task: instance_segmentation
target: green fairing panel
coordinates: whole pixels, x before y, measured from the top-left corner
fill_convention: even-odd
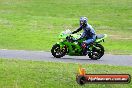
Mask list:
[[[59,39],[64,39],[68,36],[70,35],[77,39],[80,38],[81,34],[66,34],[63,32],[61,32],[59,36]],[[95,43],[96,42],[102,42],[104,38],[105,39],[107,36],[107,34],[104,34],[104,37],[99,39],[96,39]]]
[[[69,34],[60,33],[59,37],[58,35],[59,39],[65,39]]]
[[[64,39],[68,36],[70,35],[74,37],[75,38],[80,38],[81,35],[75,34],[65,34],[62,32],[61,34],[60,32],[59,39]]]

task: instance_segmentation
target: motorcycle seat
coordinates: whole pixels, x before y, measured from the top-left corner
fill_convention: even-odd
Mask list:
[[[96,39],[100,39],[104,37],[106,35],[102,34],[97,34],[96,37]]]

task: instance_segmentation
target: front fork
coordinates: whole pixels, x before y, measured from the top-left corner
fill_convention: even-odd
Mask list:
[[[56,44],[60,45],[60,50],[64,50],[65,49],[67,53],[67,48],[65,44],[62,42],[57,42]]]
[[[60,49],[62,49],[64,46],[65,45],[61,42],[57,42],[56,44],[60,45]]]

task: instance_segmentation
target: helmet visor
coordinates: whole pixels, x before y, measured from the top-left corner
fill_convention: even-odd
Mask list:
[[[80,20],[80,25],[83,25],[84,23],[84,21],[82,20]]]
[[[84,21],[82,20],[80,20],[80,26],[84,24]]]

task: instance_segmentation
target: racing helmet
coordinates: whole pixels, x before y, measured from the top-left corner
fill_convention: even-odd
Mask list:
[[[80,20],[80,26],[85,25],[86,25],[88,21],[87,17],[81,17]]]

